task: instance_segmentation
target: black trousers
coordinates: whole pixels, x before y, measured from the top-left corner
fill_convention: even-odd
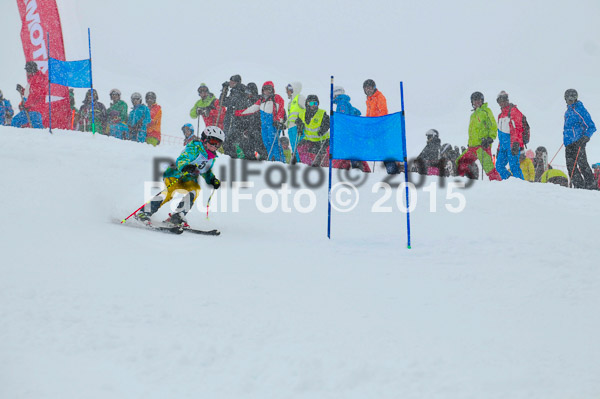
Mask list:
[[[572,176],[571,182],[575,188],[593,189],[597,184],[594,179],[593,173],[587,159],[585,144],[580,147],[577,141],[565,147],[566,164],[568,169],[569,177]]]

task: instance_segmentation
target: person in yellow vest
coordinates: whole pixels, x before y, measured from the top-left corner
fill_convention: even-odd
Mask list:
[[[301,82],[291,82],[286,87],[286,92],[289,100],[288,107],[287,131],[291,147],[292,153],[296,154],[296,162],[301,160],[296,152],[297,144],[301,139],[296,125],[296,121],[301,111],[305,109],[305,104],[306,100],[305,96],[301,94],[302,86]]]
[[[558,169],[553,169],[550,165],[548,170],[542,174],[541,179],[541,183],[551,183],[560,185],[565,187],[569,187],[569,183],[567,175],[562,171]]]
[[[534,154],[532,150],[527,150],[527,152],[520,154],[520,168],[523,174],[524,180],[531,182],[534,182],[535,178],[535,168],[532,159],[534,158]]]
[[[328,158],[330,118],[325,111],[319,108],[319,98],[315,95],[308,95],[305,104],[305,109],[301,110],[295,123],[298,128],[298,132],[304,136],[298,145],[297,149],[301,162],[313,166],[328,166]]]

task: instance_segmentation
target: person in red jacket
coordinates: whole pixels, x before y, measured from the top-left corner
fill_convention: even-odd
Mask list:
[[[148,92],[145,96],[146,103],[150,111],[151,121],[147,126],[147,130],[146,143],[150,144],[154,146],[160,144],[161,138],[161,127],[162,111],[160,106],[156,102],[156,94],[153,92]]]
[[[224,126],[224,120],[226,112],[226,109],[220,105],[219,100],[209,90],[205,83],[201,83],[197,90],[200,97],[190,112],[190,117],[195,119],[202,115],[206,127],[207,126],[216,126],[223,130]]]
[[[266,81],[262,87],[262,94],[255,104],[252,105],[244,110],[235,111],[235,116],[240,116],[249,115],[260,111],[261,119],[261,129],[263,142],[268,153],[268,160],[273,159],[285,163],[285,156],[282,148],[279,142],[279,137],[281,133],[285,128],[285,123],[286,119],[284,101],[282,97],[275,93],[273,81]]]
[[[41,113],[43,117],[43,123],[46,128],[49,124],[48,116],[46,112],[48,95],[48,77],[38,70],[37,62],[33,61],[27,61],[25,67],[28,83],[26,88],[24,88],[19,84],[17,87],[17,91],[25,98],[24,107],[27,111],[36,111]]]
[[[385,97],[376,87],[375,82],[371,79],[367,79],[363,84],[363,89],[367,97],[366,101],[367,109],[366,117],[375,117],[384,116],[388,114],[387,102]],[[400,172],[400,169],[395,161],[383,161],[388,174],[396,174]]]
[[[515,104],[509,103],[509,96],[505,91],[501,91],[497,97],[497,102],[501,109],[501,113],[498,116],[498,134],[499,142],[498,155],[496,163],[496,169],[504,181],[512,176],[517,178],[524,179],[520,166],[520,151],[524,148],[523,139],[523,116]],[[508,163],[510,166],[510,172],[505,168]]]

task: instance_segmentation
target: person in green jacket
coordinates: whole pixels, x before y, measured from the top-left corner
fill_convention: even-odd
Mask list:
[[[501,181],[502,179],[495,168],[491,153],[491,146],[494,140],[497,136],[497,125],[493,114],[484,101],[483,93],[475,92],[471,96],[471,101],[473,108],[473,112],[470,118],[468,144],[468,148],[457,160],[458,173],[461,177],[466,175],[470,178],[478,178],[470,175],[470,167],[478,158],[490,180],[496,180]]]
[[[117,89],[112,89],[110,92],[111,104],[107,111],[107,125],[108,130],[107,134],[116,138],[121,139],[128,136],[128,128],[127,124],[128,118],[128,106],[126,102],[121,99],[121,92]]]

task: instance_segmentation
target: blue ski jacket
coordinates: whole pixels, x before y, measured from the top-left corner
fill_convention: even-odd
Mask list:
[[[564,121],[563,142],[565,146],[573,143],[579,140],[584,135],[585,135],[591,138],[592,134],[596,131],[595,125],[591,118],[591,117],[581,101],[578,101],[572,105],[568,105],[564,117]]]
[[[333,99],[333,103],[336,104],[336,112],[337,112],[354,116],[360,116],[361,114],[360,110],[357,109],[351,105],[349,95],[342,94],[337,96]]]
[[[128,126],[129,126],[130,134],[137,134],[137,142],[145,142],[146,138],[147,130],[147,126],[151,121],[151,117],[150,112],[147,106],[143,104],[139,104],[133,108],[129,115]]]
[[[29,117],[33,126],[29,126],[29,121],[25,112],[26,111],[22,111],[13,117],[12,121],[11,126],[16,127],[30,127],[42,129],[44,128],[43,123],[42,117],[40,113],[35,111],[29,111]]]

